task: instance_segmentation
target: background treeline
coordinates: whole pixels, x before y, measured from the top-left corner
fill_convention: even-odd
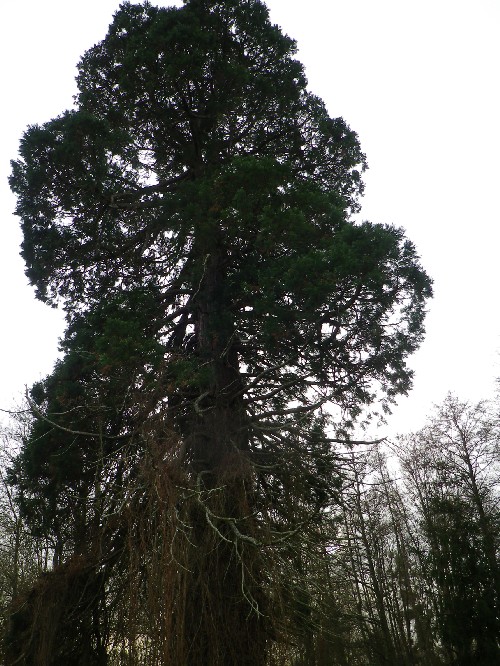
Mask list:
[[[449,396],[421,431],[392,443],[390,458],[377,445],[364,453],[353,451],[345,472],[346,478],[323,592],[328,598],[324,621],[325,633],[314,636],[316,656],[312,659],[304,658],[302,664],[396,664],[400,665],[469,664],[499,664],[500,614],[499,544],[499,422],[491,406],[484,403],[472,406]]]
[[[500,663],[500,512],[500,423],[497,403],[466,404],[450,394],[436,410],[422,430],[390,442],[344,447],[338,451],[338,471],[343,484],[315,529],[323,533],[314,544],[314,529],[307,529],[311,544],[308,559],[291,544],[288,559],[300,556],[304,560],[289,567],[291,572],[301,571],[300,579],[290,579],[290,606],[285,610],[295,629],[295,639],[271,656],[278,663],[300,666],[377,666],[492,665]],[[27,426],[20,418],[16,432],[4,433],[0,519],[0,579],[2,638],[5,645],[13,621],[12,604],[44,586],[42,572],[56,572],[64,538],[41,520],[36,530],[21,517],[6,476],[17,440]],[[115,599],[106,614],[108,643],[105,664],[162,663],[152,649],[146,649],[147,637],[151,638],[152,622],[138,591],[133,625],[123,607],[131,599],[124,570],[116,567],[107,580],[104,600]],[[72,562],[74,586],[85,569],[85,561]],[[130,650],[131,644],[142,636],[143,656]],[[70,527],[71,498],[62,498],[67,510],[68,532]],[[85,596],[88,580],[75,594]],[[326,555],[316,547],[329,542]],[[281,566],[286,570],[289,564],[285,557]]]

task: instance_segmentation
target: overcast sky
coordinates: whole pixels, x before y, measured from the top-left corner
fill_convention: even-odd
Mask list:
[[[311,90],[324,99],[332,116],[342,116],[359,135],[370,166],[361,218],[403,226],[417,247],[424,266],[435,281],[435,296],[428,312],[426,341],[410,362],[416,373],[413,393],[401,401],[385,431],[407,431],[421,426],[433,403],[442,400],[448,389],[471,401],[492,396],[500,373],[500,312],[497,293],[500,282],[500,206],[499,202],[500,116],[499,72],[500,58],[500,1],[492,0],[268,0],[272,20],[298,41],[300,60],[304,63]],[[8,188],[9,160],[16,156],[19,138],[28,124],[47,121],[71,106],[77,62],[85,50],[104,37],[118,2],[114,0],[20,0],[4,4],[0,26],[0,77],[3,101],[0,146],[0,313],[0,407],[9,408],[27,385],[49,373],[57,353],[57,340],[63,329],[62,315],[36,301],[24,275],[24,266],[18,254],[21,237],[13,210],[15,202]],[[152,2],[161,6],[181,2]]]

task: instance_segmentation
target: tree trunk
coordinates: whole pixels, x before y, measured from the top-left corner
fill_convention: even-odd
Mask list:
[[[258,666],[266,662],[266,631],[262,618],[264,598],[261,586],[260,553],[254,535],[251,503],[253,478],[249,454],[249,426],[242,391],[243,387],[228,300],[224,291],[227,287],[223,252],[213,246],[204,258],[204,273],[196,300],[197,319],[196,324],[197,350],[200,362],[210,373],[204,390],[195,401],[187,435],[187,457],[195,476],[199,500],[192,517],[193,560],[189,574],[185,623],[186,666]]]

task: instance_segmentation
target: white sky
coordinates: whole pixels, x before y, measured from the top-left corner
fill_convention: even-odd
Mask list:
[[[417,246],[424,266],[435,281],[435,295],[428,314],[426,342],[410,362],[416,373],[414,391],[397,407],[386,432],[420,428],[433,403],[441,400],[449,389],[472,401],[491,396],[500,373],[500,312],[497,293],[500,282],[500,210],[498,186],[500,171],[500,97],[498,86],[500,59],[500,1],[494,0],[268,0],[272,20],[298,41],[300,59],[305,65],[311,89],[325,100],[332,116],[343,116],[359,135],[370,164],[361,218],[403,226]],[[9,408],[27,385],[49,373],[57,353],[57,339],[64,329],[61,314],[35,301],[18,254],[21,237],[13,210],[15,201],[8,188],[9,160],[16,156],[19,139],[28,124],[47,121],[71,106],[77,62],[85,50],[104,37],[113,12],[119,7],[116,0],[21,0],[4,4],[0,24],[0,78],[3,98],[0,146],[0,306],[0,407]],[[152,2],[161,5],[182,3]]]

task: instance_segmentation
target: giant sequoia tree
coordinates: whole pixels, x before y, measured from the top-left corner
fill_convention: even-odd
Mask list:
[[[79,65],[77,107],[25,133],[11,179],[24,232],[23,255],[38,298],[66,309],[69,328],[61,345],[65,354],[50,377],[32,389],[29,399],[34,418],[31,433],[10,473],[22,511],[34,530],[53,540],[56,566],[13,614],[8,650],[16,663],[63,664],[78,656],[86,664],[265,664],[277,657],[292,635],[295,645],[313,617],[313,605],[303,580],[307,551],[324,552],[321,525],[323,510],[334,501],[339,482],[328,405],[338,406],[348,422],[378,395],[385,401],[409,389],[412,376],[404,360],[421,342],[425,301],[432,290],[412,245],[398,228],[351,221],[359,206],[365,160],[355,135],[341,118],[330,118],[322,101],[310,93],[292,41],[271,24],[261,0],[186,0],[182,9],[123,3],[104,40],[85,53]],[[58,610],[51,615],[39,611],[50,602]]]

